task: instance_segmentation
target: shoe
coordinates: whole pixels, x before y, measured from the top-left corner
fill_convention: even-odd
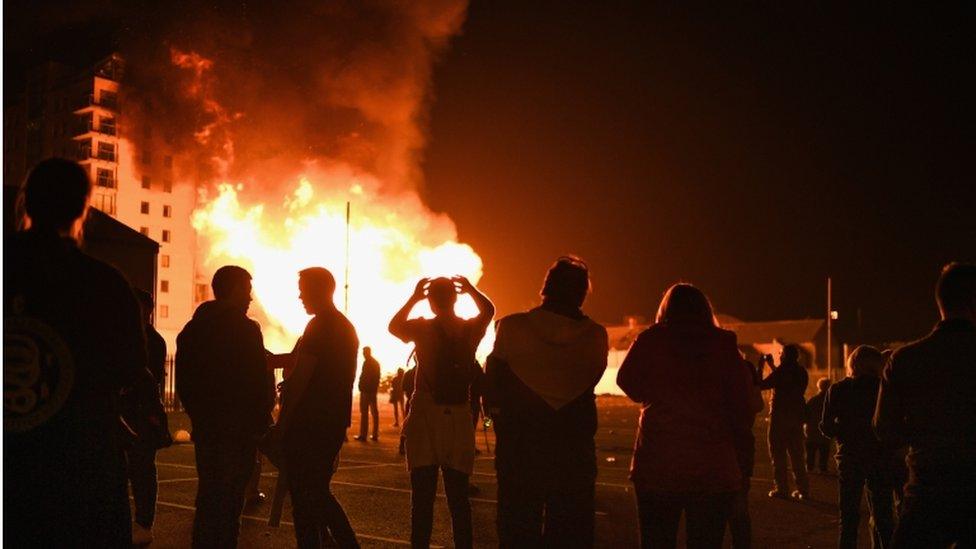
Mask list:
[[[794,490],[791,495],[792,498],[801,501],[809,499],[809,493],[799,490]]]
[[[378,437],[377,435],[373,435],[370,439],[371,441],[376,442],[378,441]]]
[[[133,523],[132,528],[132,544],[138,546],[144,546],[152,543],[154,539],[151,528],[146,528],[136,523]]]
[[[768,497],[773,498],[788,499],[789,497],[787,493],[783,491],[777,489],[773,489],[768,493]]]
[[[396,421],[393,425],[394,428],[397,428],[401,425],[397,422]]]
[[[361,442],[365,442],[367,440],[365,436],[358,436],[358,435],[354,437],[354,440]]]

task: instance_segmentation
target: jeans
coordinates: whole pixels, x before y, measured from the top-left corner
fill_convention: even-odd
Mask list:
[[[954,544],[959,549],[976,547],[976,523],[971,515],[976,506],[976,493],[971,492],[967,494],[944,494],[934,493],[923,495],[906,495],[903,504],[902,513],[892,541],[892,548],[899,549],[945,548]]]
[[[236,547],[240,525],[240,517],[244,503],[244,492],[255,463],[256,441],[243,439],[239,440],[218,440],[198,441],[195,445],[196,464],[199,478],[192,538],[194,548]]]
[[[699,494],[666,494],[651,492],[637,492],[637,503],[640,528],[640,544],[642,548],[674,548],[677,544],[677,534],[682,511],[686,520],[686,547],[690,549],[717,549],[721,548],[725,530],[735,496],[735,492],[727,493]]]
[[[401,414],[405,419],[406,413],[404,407],[404,403],[402,399],[393,399],[391,402],[393,406],[394,418],[395,419],[394,426],[399,426]]]
[[[553,482],[547,482],[548,475],[543,472],[530,470],[526,471],[498,471],[498,494],[497,523],[500,548],[542,547],[592,547],[594,542],[595,478],[592,474],[582,475],[565,474]]]
[[[411,537],[411,545],[415,548],[429,548],[433,519],[433,510],[437,486],[438,467],[433,465],[412,469],[410,473],[412,490],[411,499],[412,526]],[[449,508],[451,513],[454,544],[457,549],[470,549],[473,542],[471,509],[468,495],[469,475],[450,468],[441,468]]]
[[[768,434],[768,441],[769,451],[774,471],[774,478],[775,490],[789,494],[788,463],[792,470],[797,489],[804,494],[809,493],[809,481],[805,467],[804,450],[804,437],[800,424],[794,428],[771,425]]]
[[[128,466],[127,471],[132,491],[135,510],[134,521],[144,528],[150,529],[154,522],[158,487],[157,482],[157,471],[155,461],[156,449],[137,445],[127,451]]]
[[[365,440],[368,430],[368,416],[372,414],[372,432],[374,438],[378,437],[378,412],[377,393],[360,393],[360,397],[359,401],[360,405],[361,420],[360,425],[360,432],[359,436]]]
[[[341,505],[331,492],[330,483],[338,462],[339,452],[344,440],[344,430],[331,433],[312,433],[286,438],[284,446],[285,468],[287,472],[287,481],[292,503],[297,546],[301,548],[318,548],[331,536],[339,547],[359,548],[355,534]]]
[[[840,527],[839,544],[840,549],[857,547],[858,530],[862,495],[866,484],[868,492],[868,504],[871,515],[872,547],[877,548],[888,548],[894,527],[893,506],[893,490],[883,468],[874,463],[867,464],[842,460],[838,462]]]
[[[732,503],[728,522],[730,531],[733,549],[749,549],[751,546],[751,517],[749,513],[748,504],[749,492],[751,483],[749,477],[744,477],[742,487],[740,491],[736,492]]]
[[[828,465],[830,454],[831,444],[830,439],[818,438],[808,438],[806,441],[806,470],[811,473],[819,463],[819,470],[825,474],[828,470]]]

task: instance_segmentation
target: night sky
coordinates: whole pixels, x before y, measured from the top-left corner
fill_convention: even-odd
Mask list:
[[[662,292],[676,280],[691,281],[707,291],[718,311],[751,321],[823,316],[826,276],[833,276],[841,339],[852,342],[906,340],[923,335],[937,319],[932,290],[940,266],[951,259],[976,260],[976,184],[974,177],[974,17],[960,9],[935,13],[812,5],[786,8],[776,3],[721,8],[647,7],[645,2],[514,2],[474,1],[461,36],[455,38],[436,68],[424,171],[426,202],[455,219],[462,240],[472,245],[486,262],[482,286],[505,314],[535,305],[544,270],[559,255],[575,252],[591,264],[595,292],[585,308],[598,321],[614,325],[626,314],[652,315]],[[37,17],[28,3],[5,3],[5,92],[15,90],[22,67],[49,57],[68,61],[107,50],[118,19],[65,11],[56,22]],[[52,39],[48,31],[68,25],[73,35]]]

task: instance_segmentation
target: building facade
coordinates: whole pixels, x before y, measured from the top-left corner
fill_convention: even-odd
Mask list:
[[[4,185],[19,185],[32,165],[45,158],[57,156],[76,160],[87,170],[94,184],[91,205],[160,244],[155,288],[147,288],[156,296],[155,325],[167,342],[170,354],[174,351],[176,335],[190,317],[197,302],[207,298],[207,287],[197,284],[196,237],[190,218],[196,204],[196,192],[193,184],[177,182],[167,136],[154,134],[153,127],[128,125],[118,97],[125,63],[119,55],[113,54],[87,69],[78,70],[53,62],[34,69],[28,76],[23,94],[4,108]]]

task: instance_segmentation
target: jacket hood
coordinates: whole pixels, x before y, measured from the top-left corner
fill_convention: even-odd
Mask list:
[[[582,340],[592,338],[596,332],[602,331],[602,327],[587,317],[578,318],[572,318],[540,308],[535,308],[527,313],[528,326],[542,340],[549,344],[561,346],[571,345]]]

